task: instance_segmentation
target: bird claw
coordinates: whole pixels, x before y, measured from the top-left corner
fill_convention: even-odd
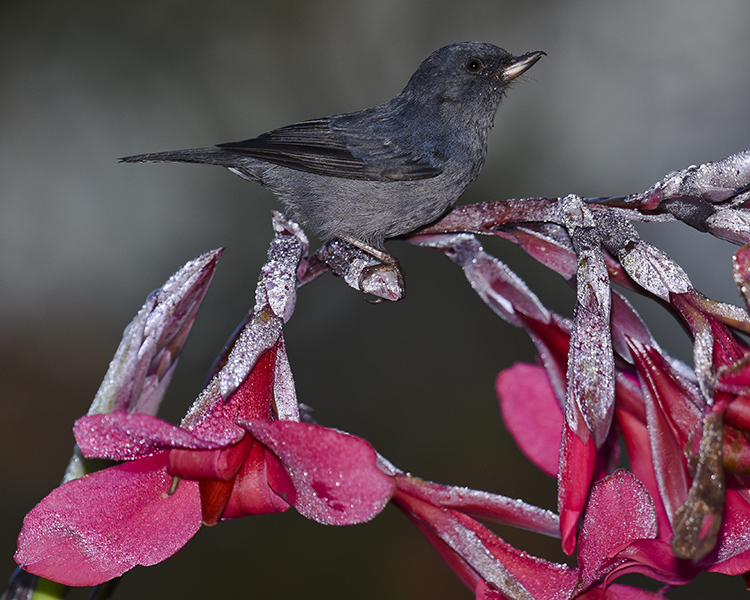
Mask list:
[[[404,297],[404,277],[402,269],[395,258],[385,252],[355,244],[344,239],[335,239],[328,242],[309,260],[305,271],[301,276],[300,285],[313,279],[327,267],[336,275],[342,277],[349,286],[364,293],[373,295],[382,300],[397,301]]]

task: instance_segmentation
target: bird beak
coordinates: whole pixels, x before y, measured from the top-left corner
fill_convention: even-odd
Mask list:
[[[517,57],[513,57],[510,65],[502,71],[502,76],[505,83],[509,82],[524,73],[534,65],[542,56],[546,56],[546,53],[542,51],[536,51]]]

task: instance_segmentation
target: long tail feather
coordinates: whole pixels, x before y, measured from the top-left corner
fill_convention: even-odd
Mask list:
[[[153,162],[173,162],[196,163],[210,164],[224,166],[233,166],[236,159],[236,154],[228,151],[217,148],[199,148],[192,149],[135,155],[120,158],[119,162],[130,163]]]

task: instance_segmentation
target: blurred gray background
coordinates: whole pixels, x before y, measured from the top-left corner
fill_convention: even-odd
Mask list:
[[[214,166],[117,164],[118,156],[244,139],[299,120],[360,109],[392,98],[427,54],[448,43],[467,40],[491,41],[517,54],[544,49],[548,54],[510,92],[499,111],[484,172],[461,202],[574,193],[590,197],[640,192],[670,171],[724,157],[747,147],[750,118],[750,4],[745,0],[634,2],[572,0],[568,2],[463,0],[459,2],[417,0],[296,2],[137,0],[121,3],[86,0],[25,2],[7,0],[0,5],[0,315],[0,496],[5,507],[0,530],[0,577],[12,572],[15,539],[24,514],[59,482],[72,446],[71,424],[88,408],[125,327],[149,293],[186,261],[213,247],[227,249],[189,341],[161,415],[176,422],[197,394],[213,358],[253,302],[254,284],[271,236],[270,210],[280,208],[268,192]],[[407,297],[402,303],[373,305],[329,274],[304,289],[285,335],[300,400],[314,407],[317,420],[364,437],[399,467],[430,480],[487,489],[555,509],[555,485],[520,454],[503,428],[493,390],[495,373],[518,360],[534,360],[528,339],[494,316],[471,291],[458,269],[437,252],[393,241],[389,246],[407,271]],[[117,598],[207,598],[225,596],[264,598],[471,598],[405,516],[390,506],[370,524],[336,529],[308,522],[295,513],[247,518],[202,529],[183,551],[161,565],[127,574]],[[644,228],[644,234],[678,260],[707,295],[737,302],[730,275],[732,247],[679,225]],[[500,240],[485,243],[517,269],[550,306],[569,315],[573,295],[554,277]],[[707,575],[669,597],[694,598],[741,593],[741,579]],[[646,317],[664,346],[689,358],[685,335],[658,310]],[[549,559],[563,560],[556,541],[498,528],[509,541]]]

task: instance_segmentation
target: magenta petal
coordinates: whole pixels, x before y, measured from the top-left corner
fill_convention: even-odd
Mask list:
[[[668,514],[673,515],[686,499],[690,485],[688,478],[683,450],[696,424],[700,421],[701,413],[697,407],[700,397],[697,388],[677,374],[661,355],[657,349],[645,347],[635,340],[631,340],[630,348],[641,383],[645,402],[647,423],[655,473],[659,487],[660,495]]]
[[[394,488],[394,481],[376,466],[377,454],[366,441],[350,435],[320,426],[296,422],[257,420],[243,424],[254,437],[268,448],[280,459],[290,476],[297,494],[294,506],[304,516],[325,524],[344,525],[362,522],[371,519],[381,511],[392,495]]]
[[[523,314],[540,321],[549,322],[550,314],[522,280],[503,263],[486,253],[475,236],[467,233],[457,233],[444,235],[420,236],[419,243],[440,249],[452,260],[463,268],[465,276],[476,293],[502,318],[515,325],[520,327],[519,314]]]
[[[400,486],[406,481],[401,477],[393,502],[410,517],[448,564],[469,588],[475,589],[478,598],[515,598],[527,600],[559,600],[570,597],[579,582],[578,570],[565,565],[552,563],[532,556],[511,546],[478,522],[460,511],[442,508],[414,496]],[[485,593],[492,588],[480,584],[481,579],[501,592],[500,596],[479,596],[480,592]]]
[[[724,414],[725,423],[739,429],[744,429],[750,431],[750,398],[743,396],[737,396],[728,406]]]
[[[496,390],[500,401],[502,414],[505,425],[524,454],[537,466],[548,475],[556,476],[558,469],[561,435],[563,424],[563,413],[545,371],[541,366],[518,363],[499,373],[496,382]]]
[[[277,413],[274,401],[275,381],[277,366],[277,352],[281,343],[281,322],[266,313],[252,314],[230,347],[229,353],[221,368],[191,407],[181,423],[181,427],[188,429],[204,439],[224,439],[228,430],[244,431],[236,423],[240,421],[276,418]]]
[[[646,424],[630,412],[624,409],[621,402],[616,411],[616,420],[621,429],[632,471],[637,478],[644,484],[654,504],[656,510],[659,538],[665,540],[670,540],[672,536],[671,524],[659,492],[657,478],[654,467]]]
[[[662,592],[652,592],[619,584],[613,584],[606,587],[596,587],[577,597],[577,600],[667,600],[667,598]]]
[[[628,340],[637,340],[645,346],[657,348],[659,347],[639,315],[625,297],[612,290],[612,314],[611,319],[612,341],[615,351],[629,362],[633,362],[630,353]]]
[[[516,242],[532,257],[552,270],[558,273],[567,280],[571,280],[577,269],[576,255],[568,243],[564,243],[552,236],[548,235],[544,232],[518,225],[506,230],[499,230],[494,233]]]
[[[120,409],[109,414],[100,414],[83,417],[77,420],[74,426],[74,433],[77,442],[84,456],[117,460],[130,460],[147,456],[170,448],[211,449],[235,442],[243,435],[242,429],[230,423],[226,424],[221,436],[217,435],[210,441],[197,436],[185,429],[180,428],[151,415],[139,413],[128,413]]]
[[[633,542],[616,558],[620,560],[613,560],[614,567],[608,573],[604,581],[606,585],[616,578],[629,573],[639,573],[656,580],[675,585],[684,585],[693,580],[700,570],[689,561],[677,558],[673,553],[670,543],[659,539],[641,539]]]
[[[489,554],[497,560],[502,566],[524,589],[534,600],[556,600],[560,598],[569,598],[579,583],[578,570],[563,564],[552,563],[515,548],[469,517],[457,511],[451,511],[453,516],[472,536],[464,536],[470,540],[477,539],[483,547],[485,556]],[[475,565],[483,564],[487,559],[477,552],[474,557]]]
[[[479,585],[482,579],[475,566],[470,564],[471,552],[467,553],[462,541],[462,528],[456,527],[454,512],[440,508],[420,499],[402,493],[398,488],[392,501],[419,529],[445,562],[468,588],[480,589]],[[501,564],[493,570],[496,574],[507,573]]]
[[[742,574],[750,571],[750,523],[750,505],[737,489],[728,489],[726,495],[723,516],[723,520],[719,536],[719,541],[712,562],[719,563],[710,566],[708,570],[732,575]]]
[[[404,474],[400,474],[395,476],[398,490],[436,506],[461,511],[474,517],[529,530],[559,538],[559,518],[555,513],[526,503],[520,500],[461,487],[446,486],[426,481]]]
[[[295,500],[296,494],[288,475],[277,459],[269,450],[259,443],[255,443],[236,478],[229,501],[222,515],[222,519],[228,519],[257,514],[266,514],[286,511]]]
[[[568,555],[572,555],[575,549],[576,542],[578,521],[587,501],[597,457],[596,449],[593,437],[589,436],[585,442],[565,423],[564,427],[558,478],[558,510],[560,517],[560,525],[563,551]]]
[[[162,561],[177,552],[200,528],[201,513],[197,482],[181,481],[175,492],[169,495],[172,478],[166,473],[167,453],[160,453],[154,456],[133,461],[84,476],[55,489],[26,516],[18,541],[17,562],[29,572],[70,586],[87,586],[96,585],[120,575],[137,565],[148,566]]]
[[[254,441],[251,437],[246,435],[240,442],[226,447],[204,450],[181,449],[177,448],[170,451],[168,465],[168,471],[171,475],[193,480],[208,479],[216,479],[227,481],[236,475],[241,468],[243,463],[254,445]]]
[[[584,586],[588,586],[608,573],[622,558],[616,556],[635,540],[652,539],[657,536],[657,522],[653,503],[645,487],[632,473],[620,469],[612,475],[597,483],[592,487],[580,537],[578,557]]]

